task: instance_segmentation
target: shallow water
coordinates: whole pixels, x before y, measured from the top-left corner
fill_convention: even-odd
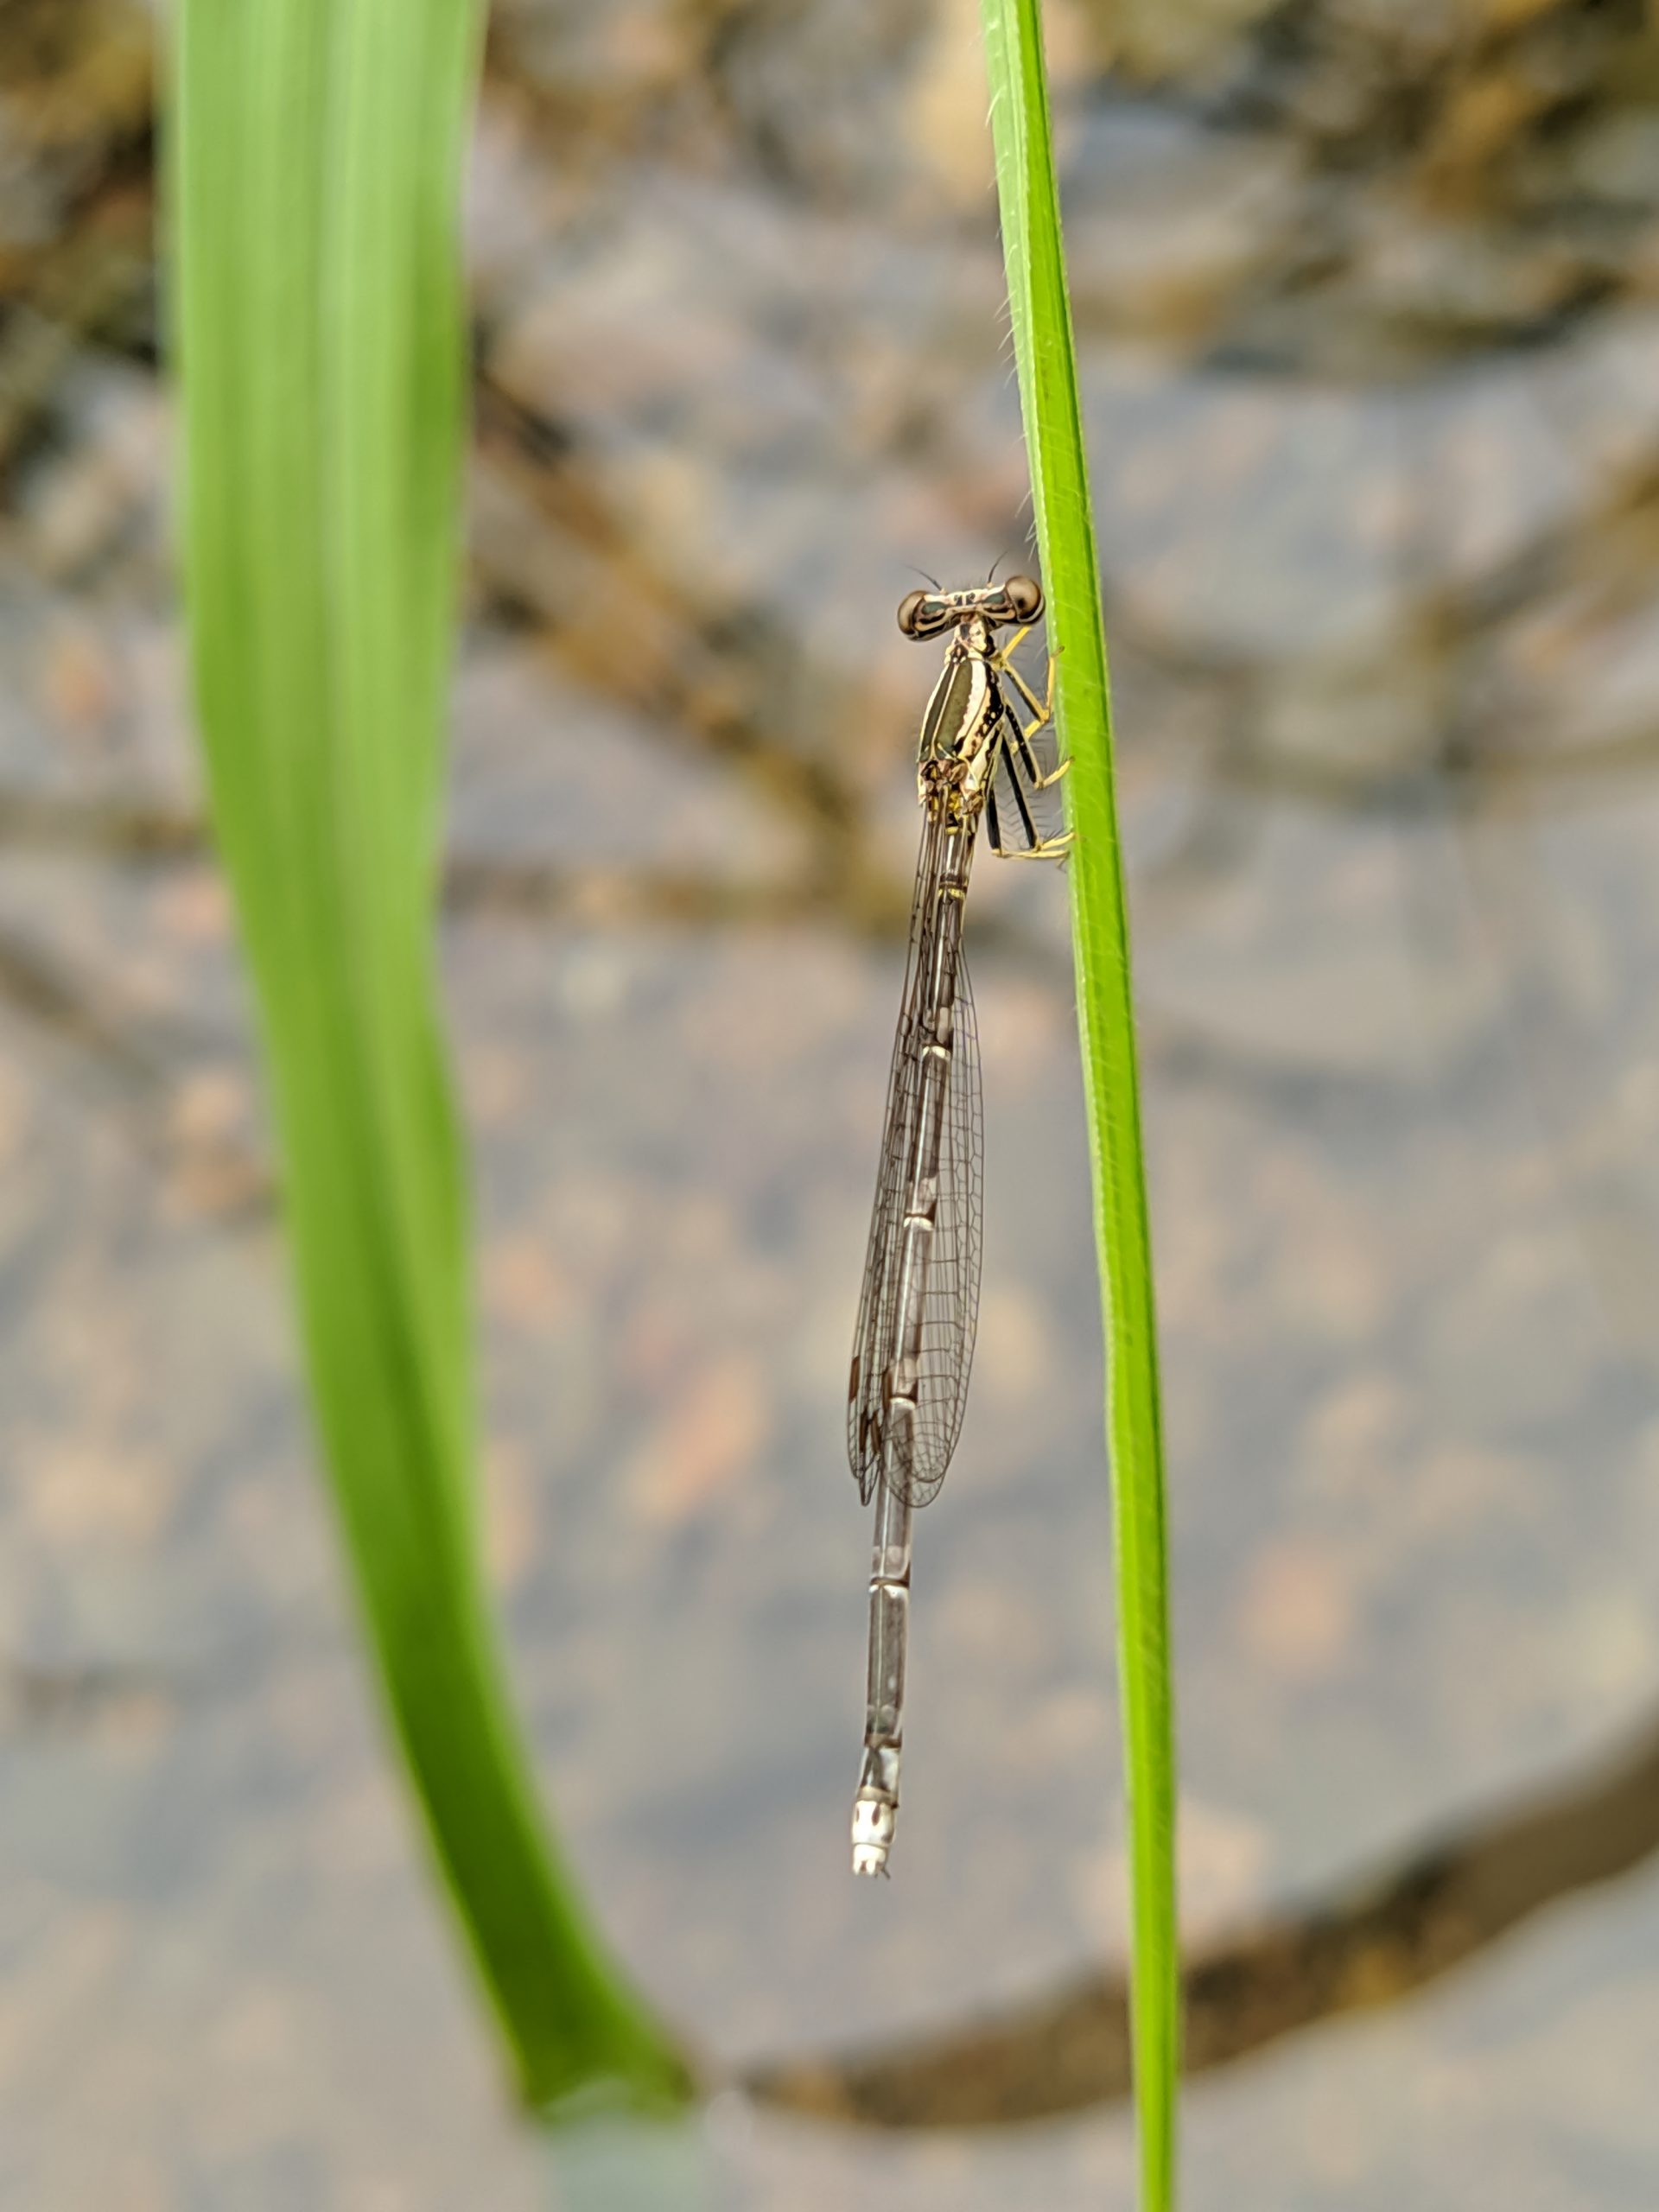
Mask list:
[[[1581,1847],[1599,1764],[1649,1729],[1659,1694],[1658,682],[1651,550],[1659,386],[1639,38],[1589,10],[1404,48],[1363,10],[1193,31],[1176,74],[1104,80],[1087,10],[1053,28],[1122,744],[1166,1363],[1184,1760],[1185,1905],[1195,1956],[1268,1917],[1294,1924],[1512,1805],[1559,1800],[1566,1842],[1535,1863],[1526,1917],[1423,1988],[1393,1955],[1354,1967],[1339,2015],[1201,2077],[1189,2093],[1187,2203],[1648,2212],[1659,2166],[1647,2060],[1659,1999],[1653,1793],[1634,1792],[1632,1863],[1615,1881]],[[516,1672],[564,1833],[609,1934],[724,2078],[1030,2011],[1122,1963],[1123,1873],[1090,1227],[1062,884],[982,867],[969,922],[985,1058],[988,1221],[981,1348],[951,1482],[919,1525],[906,1804],[889,1887],[853,1885],[844,1832],[856,1771],[867,1529],[842,1465],[840,1411],[901,947],[912,734],[929,662],[899,639],[906,562],[977,575],[1022,536],[969,10],[518,8],[503,16],[472,204],[483,338],[474,594],[458,690],[449,1002],[476,1150],[492,1560]],[[368,1706],[298,1395],[229,918],[195,808],[161,530],[166,427],[130,333],[103,326],[76,348],[15,450],[0,544],[0,2205],[889,2208],[1132,2203],[1132,2140],[1121,2099],[1023,2126],[879,2133],[723,2096],[688,2138],[548,2148],[508,2115]],[[1462,131],[1508,87],[1512,135],[1477,162]]]

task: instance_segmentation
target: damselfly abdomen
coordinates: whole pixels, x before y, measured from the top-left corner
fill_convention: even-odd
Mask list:
[[[963,914],[974,844],[982,817],[994,850],[1004,857],[1062,857],[1071,837],[1042,834],[1043,793],[1060,779],[1064,765],[1045,773],[1034,746],[1052,727],[1051,712],[1012,666],[1009,656],[1042,612],[1042,592],[1031,578],[1015,576],[963,591],[912,591],[899,607],[899,628],[914,639],[950,636],[945,663],[922,721],[917,781],[924,822],[906,973],[849,1385],[848,1452],[863,1499],[875,1503],[865,1751],[853,1818],[853,1867],[867,1875],[885,1872],[897,1817],[913,1510],[930,1502],[944,1480],[960,1433],[976,1325],[980,1269],[982,1143],[977,1031],[963,944]],[[997,632],[1013,625],[1017,633],[999,649]]]

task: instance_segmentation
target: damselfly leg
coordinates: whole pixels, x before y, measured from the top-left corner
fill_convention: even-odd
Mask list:
[[[1068,759],[1045,772],[1032,743],[1052,727],[1052,665],[1050,662],[1050,699],[1039,702],[1010,665],[1001,671],[1014,678],[1033,707],[1033,720],[1023,725],[1012,706],[1007,709],[999,757],[988,791],[986,816],[988,834],[994,850],[1002,858],[1063,860],[1071,848],[1071,833],[1053,827],[1052,803],[1042,797],[1059,783],[1071,766]]]

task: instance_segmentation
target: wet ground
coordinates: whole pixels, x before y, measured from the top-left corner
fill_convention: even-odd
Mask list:
[[[1186,2107],[1191,2207],[1227,2212],[1651,2212],[1659,2123],[1659,54],[1634,8],[1054,10],[1052,25],[1090,429],[1107,563],[1165,1331],[1197,2077]],[[492,1559],[519,1682],[563,1827],[616,1944],[734,2090],[662,2157],[696,2172],[710,2208],[1132,2202],[1130,2128],[1114,2054],[1125,1939],[1096,1317],[1062,884],[985,866],[970,938],[985,1059],[988,1221],[971,1414],[946,1497],[919,1524],[906,1804],[890,1887],[844,1870],[861,1704],[866,1532],[841,1442],[842,1395],[901,950],[914,813],[908,748],[931,672],[893,628],[912,561],[950,577],[1023,542],[971,8],[522,4],[500,10],[469,226],[479,329],[479,431],[466,649],[457,682],[449,1000],[480,1189]],[[312,1462],[284,1306],[270,1172],[223,891],[201,838],[167,563],[168,411],[152,365],[143,10],[92,0],[0,35],[0,2204],[46,2212],[442,2212],[684,2199],[558,2168],[510,2119],[368,1707]]]

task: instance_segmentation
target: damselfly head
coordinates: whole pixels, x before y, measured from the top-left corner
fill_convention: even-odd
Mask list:
[[[1032,578],[1016,574],[995,583],[987,583],[960,591],[913,590],[902,600],[897,613],[898,625],[906,636],[918,639],[934,638],[976,617],[992,626],[1032,623],[1041,614],[1044,602],[1041,588]]]

